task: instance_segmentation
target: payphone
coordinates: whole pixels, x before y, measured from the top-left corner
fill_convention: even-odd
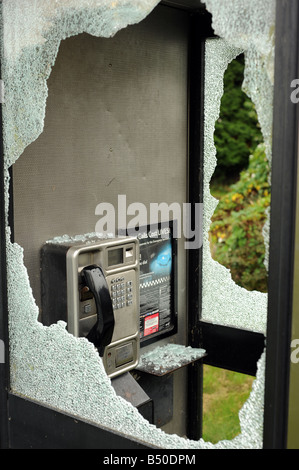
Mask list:
[[[41,290],[43,323],[49,325],[60,320],[66,321],[68,331],[77,337],[85,337],[95,345],[101,357],[108,376],[112,378],[132,369],[138,364],[139,349],[139,241],[134,237],[108,238],[103,239],[95,237],[84,242],[80,241],[68,241],[61,243],[48,242],[42,247],[41,258]]]

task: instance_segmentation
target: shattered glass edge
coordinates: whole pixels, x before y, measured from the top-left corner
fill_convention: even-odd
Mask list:
[[[262,408],[265,352],[258,363],[258,373],[250,396],[240,413],[241,434],[231,441],[221,441],[215,445],[200,440],[196,442],[173,435],[168,435],[143,419],[139,413],[127,402],[116,395],[105,373],[100,359],[93,346],[84,338],[75,338],[67,332],[62,321],[47,328],[38,322],[38,310],[32,293],[26,268],[24,264],[22,247],[10,241],[10,230],[7,224],[7,248],[8,270],[10,350],[11,360],[11,385],[14,392],[37,401],[118,431],[135,439],[163,448],[260,448],[262,444],[261,430],[263,414]],[[57,38],[47,44],[52,53],[47,57],[48,63],[39,63],[40,51],[47,51],[45,44],[26,46],[16,58],[11,62],[5,54],[2,40],[3,78],[5,83],[4,126],[6,167],[6,202],[8,207],[9,176],[8,169],[22,153],[25,147],[42,133],[47,93],[46,81],[54,64],[60,41],[72,34],[78,34],[86,29],[82,24],[90,12],[84,8],[89,3],[83,0],[76,2],[76,9],[72,0],[62,0],[58,3],[63,5],[63,14],[67,14],[67,4],[72,4],[72,13],[69,18],[80,18],[80,25],[77,29],[73,23],[67,35],[64,21],[55,23]],[[127,24],[139,21],[148,14],[159,1],[143,2],[146,6],[139,18],[132,1],[99,2],[92,2],[100,15],[101,8],[109,8],[113,3],[113,13],[117,15],[119,8],[124,7],[127,15]],[[17,2],[12,0],[4,0],[2,4],[3,28],[8,24],[14,25]],[[49,0],[24,0],[23,6],[37,8],[38,13],[50,6]],[[35,56],[35,70],[40,72],[37,81],[32,79],[32,69],[28,65]],[[23,115],[14,108],[14,103],[24,103]],[[109,22],[105,21],[105,35],[109,34]],[[115,22],[111,27],[110,34],[114,34],[117,28]],[[23,21],[24,12],[19,11],[19,21]],[[46,12],[46,24],[52,19]],[[109,18],[109,12],[105,11],[105,18]],[[95,30],[100,37],[101,32],[95,27]],[[125,27],[123,21],[119,28]],[[211,200],[210,207],[215,203]],[[239,14],[236,8],[235,15]],[[139,7],[142,2],[137,2]]]

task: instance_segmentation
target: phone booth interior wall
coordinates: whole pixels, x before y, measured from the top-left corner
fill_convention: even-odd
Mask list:
[[[46,327],[41,321],[40,247],[57,236],[94,233],[99,217],[95,208],[103,201],[117,209],[120,194],[126,197],[126,207],[137,202],[149,213],[152,202],[183,205],[189,198],[190,131],[189,127],[190,95],[190,51],[191,23],[204,7],[180,9],[172,2],[147,1],[133,2],[94,1],[92,7],[85,1],[62,0],[56,3],[31,0],[23,12],[19,2],[3,0],[2,5],[4,32],[2,74],[5,87],[5,101],[3,106],[4,146],[6,165],[8,287],[10,339],[10,382],[12,392],[95,423],[155,446],[168,447],[211,448],[213,444],[185,439],[187,399],[187,371],[183,367],[173,375],[173,418],[161,429],[148,423],[133,406],[116,395],[92,344],[68,333],[62,321]],[[275,1],[259,2],[221,2],[206,0],[206,8],[211,13],[216,37],[201,40],[198,48],[204,47],[203,107],[204,117],[200,124],[203,137],[203,175],[202,187],[204,206],[202,263],[202,305],[197,320],[266,335],[267,295],[239,288],[231,279],[230,273],[211,258],[208,239],[209,223],[217,202],[210,196],[209,185],[216,163],[213,135],[223,91],[223,75],[230,61],[245,52],[246,63],[244,88],[256,105],[269,160],[271,156]],[[240,416],[242,433],[231,442],[222,442],[214,447],[262,447],[263,417],[264,353],[259,361],[255,386]],[[188,269],[191,254],[185,248],[183,238],[177,238],[177,304],[178,320],[176,333],[144,348],[144,352],[171,343],[188,346],[188,283],[192,283]],[[18,41],[13,41],[13,32],[18,32]],[[265,243],[268,235],[265,227]]]
[[[113,38],[99,38],[86,34],[74,36],[62,42],[51,74],[48,81],[48,94],[44,129],[40,137],[28,147],[14,166],[13,174],[14,188],[14,240],[24,247],[25,264],[28,268],[30,281],[37,304],[41,308],[40,293],[40,248],[46,241],[63,234],[73,235],[95,232],[97,224],[102,217],[95,212],[99,203],[110,203],[115,209],[116,224],[123,194],[125,210],[133,203],[143,204],[149,215],[151,203],[182,204],[186,201],[187,183],[187,143],[188,15],[161,5],[142,22],[119,31]],[[180,239],[178,248],[179,324],[175,342],[186,344],[186,253]],[[178,372],[175,377],[179,391],[175,396],[186,397],[185,379]],[[185,415],[183,411],[177,417],[181,416],[181,424],[175,424],[184,433]],[[175,409],[185,409],[184,403],[174,403]],[[125,228],[132,217],[128,215],[126,225],[118,228]],[[146,225],[150,222],[145,219],[142,225]],[[28,239],[29,231],[33,235]]]

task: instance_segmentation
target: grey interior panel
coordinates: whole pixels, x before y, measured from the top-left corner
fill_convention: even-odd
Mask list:
[[[95,231],[95,226],[99,216],[95,214],[95,207],[102,202],[110,202],[117,208],[118,195],[126,195],[127,203],[142,202],[149,209],[150,202],[187,203],[188,97],[188,15],[168,7],[160,6],[140,24],[127,27],[112,38],[99,38],[84,34],[62,41],[57,58],[48,82],[48,93],[44,130],[40,137],[28,147],[13,167],[14,239],[24,248],[24,257],[36,303],[40,306],[40,250],[45,241],[64,234],[73,235]],[[184,343],[186,332],[186,254],[182,238],[178,244],[178,328],[177,341]]]
[[[140,24],[128,27],[111,39],[98,38],[83,34],[63,41],[48,83],[49,93],[47,104],[44,131],[38,139],[28,147],[13,168],[14,194],[14,225],[15,241],[22,245],[34,295],[39,304],[39,250],[45,241],[59,235],[93,232],[99,216],[94,214],[97,203],[110,201],[117,209],[117,198],[119,194],[126,195],[128,205],[133,202],[141,202],[148,206],[150,202],[186,203],[187,137],[187,25],[181,13],[162,6]]]

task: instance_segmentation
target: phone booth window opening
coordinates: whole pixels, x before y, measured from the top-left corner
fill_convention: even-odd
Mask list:
[[[144,419],[132,405],[117,396],[93,345],[84,338],[78,338],[68,332],[63,321],[46,326],[39,322],[39,306],[33,294],[24,260],[24,247],[13,241],[9,219],[10,170],[28,146],[42,135],[46,115],[47,83],[56,59],[61,41],[84,32],[96,37],[111,38],[120,30],[140,22],[149,15],[159,2],[154,0],[144,2],[65,0],[54,2],[39,0],[27,0],[22,9],[18,1],[2,0],[3,25],[2,64],[2,77],[5,89],[5,101],[3,107],[3,123],[6,181],[8,286],[11,386],[14,393],[26,396],[44,404],[78,416],[161,448],[233,448],[262,447],[264,375],[264,354],[260,359],[256,376],[250,396],[240,412],[241,433],[231,441],[220,441],[216,446],[202,440],[192,441],[174,434],[165,433]],[[212,217],[218,202],[210,195],[210,181],[216,167],[216,154],[214,142],[214,127],[218,118],[223,90],[223,77],[229,63],[242,53],[245,57],[245,74],[243,88],[255,105],[263,136],[267,160],[271,163],[271,143],[274,55],[275,0],[246,2],[206,0],[206,6],[213,18],[213,27],[219,38],[207,40],[205,45],[204,160],[203,280],[202,303],[202,320],[258,332],[265,333],[267,314],[267,293],[254,291],[250,292],[235,284],[228,270],[212,259],[208,237]],[[267,245],[268,221],[264,228],[267,261]],[[149,329],[155,327],[155,316],[147,324]],[[121,351],[119,360],[123,361],[128,349]]]

